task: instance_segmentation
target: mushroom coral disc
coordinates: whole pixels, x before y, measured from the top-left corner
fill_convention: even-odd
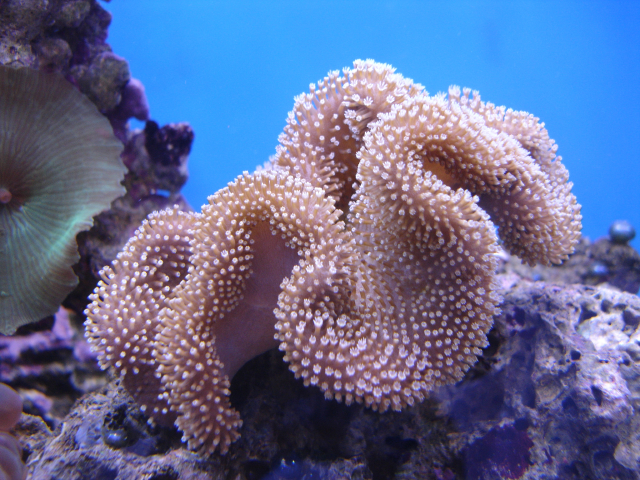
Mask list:
[[[90,227],[96,214],[109,207],[111,201],[124,193],[121,183],[125,169],[119,157],[123,146],[116,138],[108,121],[89,100],[61,76],[32,70],[0,67],[0,332],[10,334],[19,326],[42,318],[55,312],[61,302],[78,282],[71,266],[79,259],[75,237],[77,233]]]

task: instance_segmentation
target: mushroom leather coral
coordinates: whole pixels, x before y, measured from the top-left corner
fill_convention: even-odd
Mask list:
[[[28,69],[14,69],[2,66],[0,70],[0,332],[11,333],[20,325],[38,320],[55,312],[64,298],[78,283],[71,266],[79,259],[75,238],[77,233],[90,227],[94,215],[109,207],[111,201],[125,192],[120,184],[125,170],[120,158],[122,144],[115,138],[108,120],[99,113],[93,104],[61,76]]]
[[[219,445],[223,453],[237,437],[241,419],[229,403],[229,380],[247,360],[276,346],[273,311],[276,305],[302,318],[315,316],[334,317],[349,303],[349,264],[353,255],[352,245],[331,199],[321,190],[279,168],[250,175],[245,174],[211,197],[198,216],[184,215],[169,232],[166,221],[177,213],[166,211],[153,215],[129,242],[112,267],[106,267],[87,311],[87,337],[100,356],[101,365],[115,367],[126,386],[156,421],[163,421],[169,414],[166,405],[179,414],[176,423],[183,432],[190,448],[211,451]],[[192,248],[186,277],[173,288],[184,269],[187,238]],[[149,366],[157,362],[162,385],[155,381]],[[301,291],[291,299],[291,288],[282,290],[285,285],[295,285]],[[163,282],[158,272],[161,267],[168,274]],[[172,274],[167,271],[167,264],[179,266]],[[294,300],[299,309],[290,311]]]
[[[452,88],[449,95],[428,96],[421,86],[395,73],[392,67],[369,60],[357,62],[341,76],[336,71],[297,98],[273,161],[263,170],[243,175],[210,198],[188,234],[191,253],[187,275],[159,301],[139,288],[140,270],[161,247],[138,235],[141,245],[155,245],[143,259],[136,259],[144,249],[136,250],[126,266],[118,263],[120,288],[109,287],[110,294],[100,296],[112,278],[100,284],[87,311],[88,336],[103,359],[115,351],[114,342],[143,349],[148,343],[160,381],[138,398],[156,398],[178,417],[176,421],[191,449],[226,452],[238,435],[242,420],[229,403],[230,378],[249,358],[278,345],[296,377],[323,390],[326,397],[349,403],[360,402],[376,410],[401,409],[425,398],[435,387],[459,381],[481,353],[500,300],[494,276],[498,246],[495,224],[507,247],[528,262],[559,263],[571,252],[579,234],[581,217],[565,171],[544,128],[531,116],[481,103],[478,95]],[[145,373],[128,365],[126,355],[114,367],[126,376]],[[185,253],[175,253],[177,237],[168,237],[169,260],[184,262]],[[140,341],[140,319],[157,331],[153,340]],[[107,313],[118,305],[118,319]],[[155,419],[159,409],[146,409]]]
[[[161,319],[163,330],[157,338],[156,352],[163,381],[169,393],[169,402],[180,414],[176,423],[188,439],[190,448],[210,449],[219,444],[223,452],[238,435],[239,414],[229,406],[229,380],[244,363],[255,356],[276,346],[273,308],[278,304],[295,318],[336,318],[349,302],[349,265],[353,252],[343,225],[338,219],[340,213],[322,190],[276,169],[242,176],[210,198],[194,231],[192,269],[184,282],[179,285]]]
[[[102,368],[114,368],[119,374],[125,387],[148,414],[161,424],[170,425],[176,420],[175,413],[169,409],[164,388],[155,374],[157,367],[155,360],[153,343],[162,326],[156,319],[167,304],[173,290],[185,276],[190,265],[192,230],[198,217],[197,214],[178,211],[175,207],[159,212],[153,212],[136,231],[110,266],[104,267],[100,272],[101,280],[90,298],[92,302],[89,307],[93,321],[87,324],[86,336],[93,348],[100,352],[99,361]]]

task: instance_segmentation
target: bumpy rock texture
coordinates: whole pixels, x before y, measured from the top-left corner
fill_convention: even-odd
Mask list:
[[[290,479],[294,478],[363,479],[635,479],[640,472],[638,444],[640,427],[636,411],[640,406],[640,298],[607,285],[591,286],[532,282],[511,272],[498,275],[505,296],[501,312],[488,336],[490,342],[477,365],[471,369],[460,383],[439,389],[430,400],[402,412],[376,413],[357,405],[349,406],[326,400],[320,390],[305,387],[287,368],[281,353],[273,350],[247,363],[233,379],[231,402],[244,419],[240,440],[233,444],[226,456],[199,457],[186,450],[176,430],[149,426],[135,403],[115,381],[82,398],[62,424],[48,419],[49,428],[34,417],[25,417],[15,430],[27,451],[27,462],[33,478],[90,479],[89,472],[100,471],[104,478],[187,478]],[[15,372],[10,383],[27,381]]]
[[[451,416],[464,444],[480,435],[489,443],[488,433],[507,428],[526,433],[529,439],[510,440],[507,448],[528,459],[524,467],[478,459],[484,466],[467,465],[467,469],[489,472],[500,473],[506,478],[547,478],[635,478],[638,466],[625,445],[632,441],[635,420],[632,414],[637,406],[637,374],[639,366],[632,356],[639,346],[635,342],[640,304],[639,297],[605,287],[565,286],[522,281],[505,275],[503,282],[514,282],[505,295],[502,314],[498,317],[490,336],[491,344],[477,370],[477,377],[440,392],[440,412]],[[490,449],[492,458],[499,460],[500,450]],[[466,446],[465,454],[470,455],[470,448]]]
[[[28,414],[40,416],[52,429],[60,425],[72,406],[84,393],[103,387],[107,382],[106,374],[97,367],[95,356],[84,339],[82,321],[68,310],[60,309],[55,316],[45,319],[38,324],[21,327],[15,336],[0,336],[0,380],[18,390],[23,398],[23,411]]]
[[[61,72],[80,87],[81,91],[91,99],[102,112],[113,110],[121,102],[123,89],[131,78],[127,62],[113,53],[106,41],[108,28],[112,16],[100,6],[96,0],[7,0],[0,7],[0,64]]]
[[[559,267],[550,267],[540,266],[530,267],[522,264],[518,259],[511,257],[504,270],[514,272],[530,280],[541,280],[557,283],[579,283],[587,285],[597,285],[605,282],[623,291],[637,294],[640,288],[640,254],[631,246],[625,243],[616,243],[609,237],[602,237],[592,243],[586,239],[582,239],[576,247],[575,253]]]

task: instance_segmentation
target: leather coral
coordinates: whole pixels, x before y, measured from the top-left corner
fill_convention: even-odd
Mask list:
[[[481,353],[501,298],[494,277],[499,232],[507,248],[529,262],[558,263],[570,253],[579,235],[580,214],[564,169],[544,128],[528,114],[498,109],[454,88],[449,95],[429,96],[421,86],[395,73],[390,66],[369,61],[356,61],[353,68],[331,74],[296,99],[275,156],[265,170],[243,175],[210,198],[191,228],[188,272],[160,303],[141,314],[154,325],[156,335],[149,345],[160,384],[154,386],[154,395],[173,411],[191,449],[225,451],[238,436],[241,420],[229,403],[229,380],[243,363],[261,352],[278,345],[295,375],[339,401],[363,403],[377,410],[400,409],[423,399],[433,388],[460,380]],[[126,287],[87,310],[90,335],[95,344],[114,342],[102,329],[122,329],[113,319],[99,329],[92,327],[124,294],[135,304],[141,301]],[[129,262],[128,276],[136,275],[142,263]]]
[[[180,414],[176,422],[187,438],[190,448],[210,450],[219,444],[223,452],[238,435],[239,415],[229,404],[229,381],[240,367],[253,357],[278,345],[274,338],[274,309],[276,305],[291,317],[310,321],[314,318],[337,318],[348,303],[350,263],[352,255],[351,244],[332,201],[325,196],[322,190],[280,171],[274,170],[243,175],[210,198],[194,231],[192,269],[183,283],[178,286],[168,308],[160,318],[163,329],[157,340],[157,357],[162,366],[158,369],[169,392],[169,403]]]
[[[310,345],[311,368],[301,368],[294,355],[299,349],[281,337],[292,370],[306,382],[318,385],[332,398],[363,402],[378,410],[399,409],[420,399],[434,387],[459,380],[480,354],[500,299],[493,277],[498,244],[494,224],[508,249],[529,263],[559,263],[571,252],[579,236],[581,216],[565,171],[545,130],[527,113],[506,111],[457,94],[429,96],[421,87],[395,73],[390,66],[369,61],[355,61],[353,69],[345,69],[343,77],[333,71],[307,94],[298,96],[273,163],[313,182],[338,198],[346,223],[356,243],[357,261],[354,270],[349,323],[333,329],[334,359],[319,345]],[[344,173],[356,171],[352,188],[345,187],[352,179]],[[310,331],[296,337],[300,342]]]
[[[276,318],[272,312],[277,305],[294,318],[336,318],[348,304],[350,265],[353,254],[352,244],[332,200],[323,191],[280,170],[275,169],[250,175],[246,173],[212,196],[198,216],[167,211],[155,214],[133,237],[112,267],[106,267],[87,311],[87,335],[99,355],[103,366],[113,366],[122,377],[124,384],[154,420],[164,422],[174,411],[178,416],[176,421],[191,449],[211,451],[219,447],[223,453],[238,436],[241,419],[229,402],[229,382],[238,369],[251,358],[279,345],[274,338]],[[155,381],[150,366],[154,366],[162,382]],[[167,231],[167,219],[175,219],[173,230]]]
[[[105,266],[100,272],[101,279],[90,297],[91,302],[86,311],[88,317],[85,335],[94,350],[98,352],[100,366],[105,369],[114,368],[122,379],[123,385],[141,406],[144,411],[160,424],[170,425],[177,419],[174,411],[170,410],[164,386],[155,375],[158,366],[155,359],[155,338],[163,327],[157,320],[163,308],[167,306],[173,290],[185,277],[190,266],[191,242],[198,214],[183,212],[174,208],[150,214],[136,231],[110,266]]]

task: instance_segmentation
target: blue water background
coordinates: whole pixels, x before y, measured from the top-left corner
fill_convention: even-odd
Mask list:
[[[114,15],[108,40],[115,53],[128,59],[132,75],[144,83],[154,119],[161,124],[186,121],[194,127],[195,139],[189,166],[191,176],[183,191],[196,210],[212,194],[245,170],[252,171],[272,155],[296,94],[307,91],[310,83],[323,78],[328,71],[351,65],[355,58],[370,58],[393,65],[398,72],[424,85],[430,93],[445,91],[451,83],[479,90],[483,100],[532,113],[544,121],[571,175],[576,196],[583,207],[583,234],[594,239],[606,234],[613,219],[629,219],[640,232],[640,1],[481,1],[477,2],[383,1],[224,1],[115,0],[102,5]]]

